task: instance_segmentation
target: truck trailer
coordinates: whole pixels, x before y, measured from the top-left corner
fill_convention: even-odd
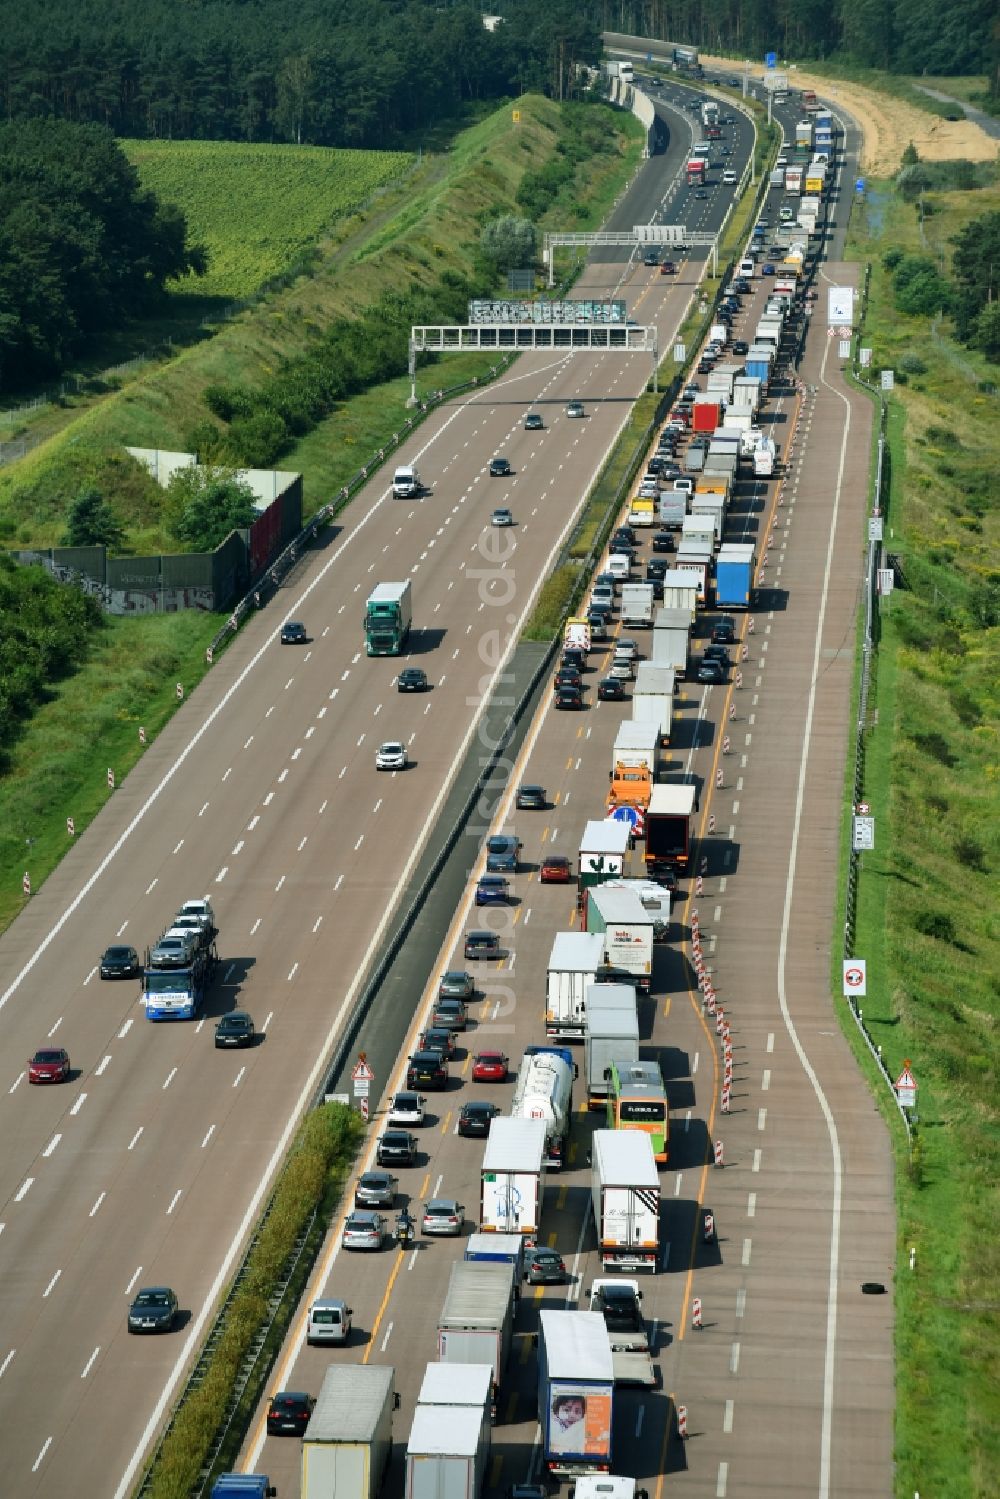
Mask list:
[[[588,989],[587,1018],[585,1037],[585,1063],[588,1106],[589,1110],[606,1110],[609,1087],[608,1071],[613,1057],[630,1057],[637,1062],[639,1055],[639,1032],[636,989],[630,984],[594,984]]]
[[[538,1118],[497,1118],[493,1119],[483,1156],[480,1190],[480,1227],[483,1232],[514,1232],[535,1236],[539,1230],[546,1166],[546,1122]]]
[[[490,1452],[491,1424],[489,1408],[425,1406],[418,1405],[415,1411],[406,1453],[404,1499],[478,1499],[484,1483]]]
[[[588,892],[586,911],[587,931],[602,935],[604,939],[603,964],[627,973],[638,989],[646,993],[650,991],[652,980],[653,952],[653,921],[636,893],[620,886],[603,885]]]
[[[488,1365],[496,1388],[502,1384],[511,1343],[516,1295],[520,1288],[515,1282],[515,1267],[509,1263],[485,1263],[462,1260],[452,1265],[448,1286],[437,1327],[438,1362],[449,1364],[467,1364]]]
[[[630,828],[623,823],[609,818],[587,821],[579,849],[578,860],[578,887],[580,891],[613,878],[618,878],[627,873],[630,843]]]
[[[391,1366],[330,1364],[327,1370],[303,1439],[301,1461],[301,1494],[304,1499],[377,1499],[391,1457],[393,1412],[399,1404],[394,1388],[394,1370]]]
[[[682,872],[688,868],[691,857],[694,831],[693,824],[696,800],[696,787],[689,783],[656,786],[652,794],[646,821],[645,862],[647,871],[654,880],[658,874]]]
[[[519,1069],[511,1102],[511,1118],[541,1120],[545,1126],[545,1164],[552,1169],[561,1169],[567,1162],[573,1107],[573,1084],[577,1070],[571,1054],[566,1048],[529,1046],[525,1050]]]
[[[547,967],[545,1028],[547,1037],[563,1039],[582,1039],[585,1031],[586,987],[593,982],[602,963],[603,942],[600,936],[583,932],[558,932],[554,938]],[[627,829],[621,824],[613,824],[627,834]],[[585,887],[588,891],[596,886]]]
[[[591,1160],[592,1206],[602,1265],[607,1270],[656,1271],[660,1238],[660,1181],[650,1135],[638,1128],[596,1130],[592,1137]]]
[[[611,1472],[614,1389],[614,1367],[606,1325],[602,1316],[586,1311],[544,1310],[539,1314],[538,1411],[541,1434],[542,1461],[547,1472],[566,1478],[594,1472]]]

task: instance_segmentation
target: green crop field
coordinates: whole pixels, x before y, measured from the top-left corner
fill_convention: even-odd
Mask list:
[[[236,299],[253,294],[263,283],[285,271],[337,219],[358,209],[375,190],[404,173],[412,158],[406,153],[199,141],[132,141],[122,143],[144,186],[183,210],[188,220],[191,241],[205,245],[210,258],[206,275],[176,282],[173,289],[193,295]]]

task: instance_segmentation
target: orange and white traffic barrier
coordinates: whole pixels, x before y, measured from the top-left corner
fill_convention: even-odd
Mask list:
[[[107,784],[109,788],[113,790],[115,787],[115,774],[113,768],[108,768],[107,773]]]
[[[692,1302],[692,1327],[700,1330],[702,1327],[702,1303],[700,1298],[694,1298]]]
[[[67,832],[70,837],[75,836],[75,823],[73,818],[69,817],[67,820]]]
[[[724,1165],[724,1146],[721,1140],[714,1141],[714,1166],[721,1169]]]
[[[686,1439],[688,1435],[688,1423],[687,1408],[680,1405],[676,1407],[677,1427],[677,1434],[680,1439]]]
[[[697,930],[700,924],[700,917],[698,909],[696,908],[692,910],[689,920],[692,930]]]
[[[724,1084],[722,1089],[721,1106],[721,1112],[726,1113],[730,1113],[731,1087],[729,1084]]]
[[[22,889],[25,896],[31,896],[31,885],[30,874],[26,871],[24,874],[22,882]]]
[[[743,684],[743,675],[741,670],[737,669],[734,678],[734,685],[737,690],[742,688]]]
[[[695,881],[695,896],[700,898],[703,894],[704,887],[703,876],[697,875]]]
[[[707,1011],[710,1015],[715,1013],[716,1007],[716,998],[714,990],[709,989],[705,991],[705,999]]]
[[[146,745],[146,732],[144,727],[140,727],[138,731],[138,736],[140,745]]]
[[[734,721],[736,717],[736,704],[731,702],[729,708],[728,716],[730,721]]]
[[[748,627],[747,631],[748,635],[749,635],[754,633],[754,618],[751,616],[748,622]]]
[[[749,646],[744,642],[741,648],[741,660],[746,663],[749,659]]]
[[[710,814],[708,821],[708,831],[710,834],[715,832],[716,826],[716,819],[714,814]]]
[[[715,786],[716,784],[716,789],[723,789],[724,785],[724,777],[723,772],[721,769],[717,771]]]
[[[716,1031],[717,1035],[721,1035],[725,1018],[725,1011],[720,1007],[717,1012],[716,1019]]]
[[[699,873],[704,876],[708,871],[708,861],[707,856],[702,856],[699,865]]]

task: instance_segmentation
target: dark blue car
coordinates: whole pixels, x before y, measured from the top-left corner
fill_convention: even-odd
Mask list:
[[[475,894],[475,906],[503,905],[507,904],[509,893],[509,882],[504,876],[497,874],[484,874],[478,881]]]
[[[521,846],[520,841],[511,835],[494,835],[487,839],[486,847],[487,853],[486,870],[491,873],[513,873],[517,871],[519,854]]]

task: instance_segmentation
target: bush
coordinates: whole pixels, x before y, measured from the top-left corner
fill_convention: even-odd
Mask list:
[[[953,920],[946,912],[926,910],[918,913],[914,922],[915,929],[923,935],[951,944],[955,942],[955,932]]]
[[[259,410],[249,416],[236,419],[230,426],[228,446],[232,457],[239,465],[251,468],[269,468],[276,462],[288,440],[288,432],[283,418],[274,411]]]
[[[911,353],[906,353],[899,359],[898,368],[908,375],[920,376],[926,373],[928,366],[918,355]]]
[[[111,505],[104,500],[97,488],[87,487],[80,491],[70,507],[67,528],[62,540],[65,546],[104,546],[110,550],[119,549],[124,543],[125,531]]]
[[[886,270],[891,271],[897,267],[904,256],[903,250],[897,247],[892,247],[883,254],[881,261],[882,265]]]
[[[167,488],[168,504],[171,514],[170,529],[175,536],[194,551],[211,552],[235,529],[249,528],[258,516],[253,492],[226,469],[202,469],[190,467],[175,472]]]
[[[931,316],[949,305],[951,298],[951,288],[934,263],[929,257],[918,255],[904,255],[897,264],[893,276],[893,287],[895,303],[899,310],[909,315]]]

